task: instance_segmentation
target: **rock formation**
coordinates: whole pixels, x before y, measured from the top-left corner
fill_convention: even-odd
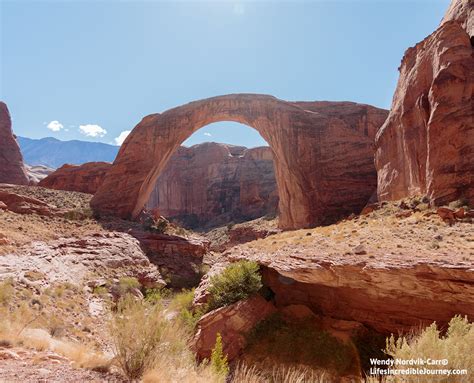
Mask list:
[[[389,117],[376,135],[376,166],[378,174],[378,196],[380,200],[393,200],[416,195],[427,195],[433,204],[442,204],[458,199],[465,199],[472,204],[474,200],[474,127],[473,88],[474,84],[473,65],[473,7],[468,5],[468,1],[454,0],[438,29],[414,47],[409,48],[405,53],[400,68],[400,76],[393,100]]]
[[[15,136],[13,135],[11,119],[6,103],[0,102],[0,183],[7,183],[25,185],[29,182],[23,163],[23,159]]]
[[[41,180],[47,177],[47,176],[55,171],[55,169],[42,165],[36,165],[32,166],[27,164],[25,164],[25,168],[29,179],[29,183],[33,185],[34,185],[38,184]]]
[[[95,193],[105,177],[106,172],[110,169],[111,165],[110,163],[102,162],[90,162],[82,165],[72,165],[66,164],[61,167],[40,181],[38,185],[47,188],[62,190],[75,191],[93,194]]]
[[[157,114],[146,116],[135,128],[123,144],[111,169],[91,202],[93,209],[101,213],[118,215],[125,218],[136,218],[145,205],[162,170],[182,142],[201,127],[217,121],[232,121],[245,124],[256,129],[269,144],[274,154],[276,178],[278,186],[280,219],[279,223],[282,228],[296,228],[328,223],[363,208],[376,188],[376,179],[373,161],[373,136],[377,126],[381,126],[387,115],[386,111],[366,105],[343,102],[329,102],[295,103],[283,101],[271,96],[250,94],[239,94],[215,97],[194,102]]]
[[[237,222],[246,221],[266,215],[272,215],[276,214],[278,199],[271,149],[266,147],[248,149],[241,147],[215,143],[203,143],[189,148],[181,147],[175,152],[159,177],[147,204],[147,208],[157,207],[161,215],[173,220],[188,228],[197,228],[218,226],[231,222]]]
[[[36,273],[39,277],[34,282],[29,282],[33,286],[42,287],[57,283],[73,283],[77,285],[98,285],[93,278],[100,269],[104,280],[107,274],[114,278],[122,276],[134,277],[144,286],[151,288],[164,286],[165,284],[157,268],[150,262],[141,249],[137,240],[128,234],[112,232],[110,233],[98,233],[80,238],[64,238],[48,243],[38,241],[19,249],[18,253],[8,254],[0,257],[0,267],[2,279],[11,278],[28,284],[28,274]]]
[[[199,359],[210,359],[211,353],[215,345],[217,334],[221,334],[223,342],[223,350],[229,360],[234,359],[241,351],[245,347],[246,341],[246,335],[261,321],[276,311],[272,303],[258,295],[246,300],[240,301],[232,305],[226,307],[222,307],[203,316],[199,321],[197,325],[197,330],[193,340],[192,345]]]

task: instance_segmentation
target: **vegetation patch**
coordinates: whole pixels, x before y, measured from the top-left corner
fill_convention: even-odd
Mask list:
[[[208,290],[210,294],[209,306],[208,309],[213,310],[220,307],[227,306],[245,299],[258,292],[263,286],[259,269],[259,265],[253,261],[240,261],[230,265],[224,269],[222,273],[211,277],[210,284]]]

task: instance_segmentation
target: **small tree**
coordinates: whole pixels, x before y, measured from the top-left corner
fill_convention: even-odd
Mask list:
[[[220,333],[217,333],[215,346],[212,351],[211,358],[211,368],[214,373],[220,376],[226,377],[229,372],[229,368],[228,364],[227,355],[225,355],[223,351],[222,338]]]

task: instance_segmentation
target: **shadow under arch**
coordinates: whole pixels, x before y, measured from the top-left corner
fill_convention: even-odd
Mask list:
[[[128,219],[137,217],[145,205],[159,175],[174,152],[184,141],[196,131],[209,124],[222,121],[231,121],[241,123],[257,130],[273,151],[275,171],[279,195],[279,226],[285,229],[303,228],[328,223],[342,216],[361,209],[369,199],[376,187],[376,176],[373,160],[373,141],[376,131],[386,118],[387,111],[366,105],[344,102],[287,102],[268,95],[246,94],[231,94],[192,102],[163,112],[146,116],[133,130],[122,145],[115,161],[91,202],[92,207],[97,213],[116,215]]]

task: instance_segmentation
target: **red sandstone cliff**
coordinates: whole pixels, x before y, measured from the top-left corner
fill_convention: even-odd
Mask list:
[[[25,170],[21,153],[15,136],[13,135],[11,119],[6,103],[0,102],[0,183],[20,184],[21,185],[28,184],[28,177]]]
[[[188,227],[208,227],[220,225],[231,222],[250,220],[268,214],[275,214],[278,202],[277,190],[271,148],[263,147],[248,149],[244,147],[213,143],[203,143],[189,148],[181,147],[172,157],[159,177],[147,205],[149,207],[157,207],[163,216],[174,219]]]
[[[474,203],[474,121],[473,95],[474,75],[472,37],[468,32],[473,33],[473,6],[464,1],[454,1],[450,6],[446,15],[438,29],[414,47],[409,48],[405,53],[400,68],[400,76],[394,96],[389,117],[376,135],[376,166],[378,174],[378,196],[380,200],[392,200],[415,195],[427,195],[434,204],[442,204],[461,198],[467,199],[470,203]]]
[[[103,180],[107,171],[111,167],[111,163],[101,162],[91,162],[80,165],[72,165],[66,164],[61,167],[40,181],[38,185],[43,187],[62,190],[75,191],[94,194]]]

